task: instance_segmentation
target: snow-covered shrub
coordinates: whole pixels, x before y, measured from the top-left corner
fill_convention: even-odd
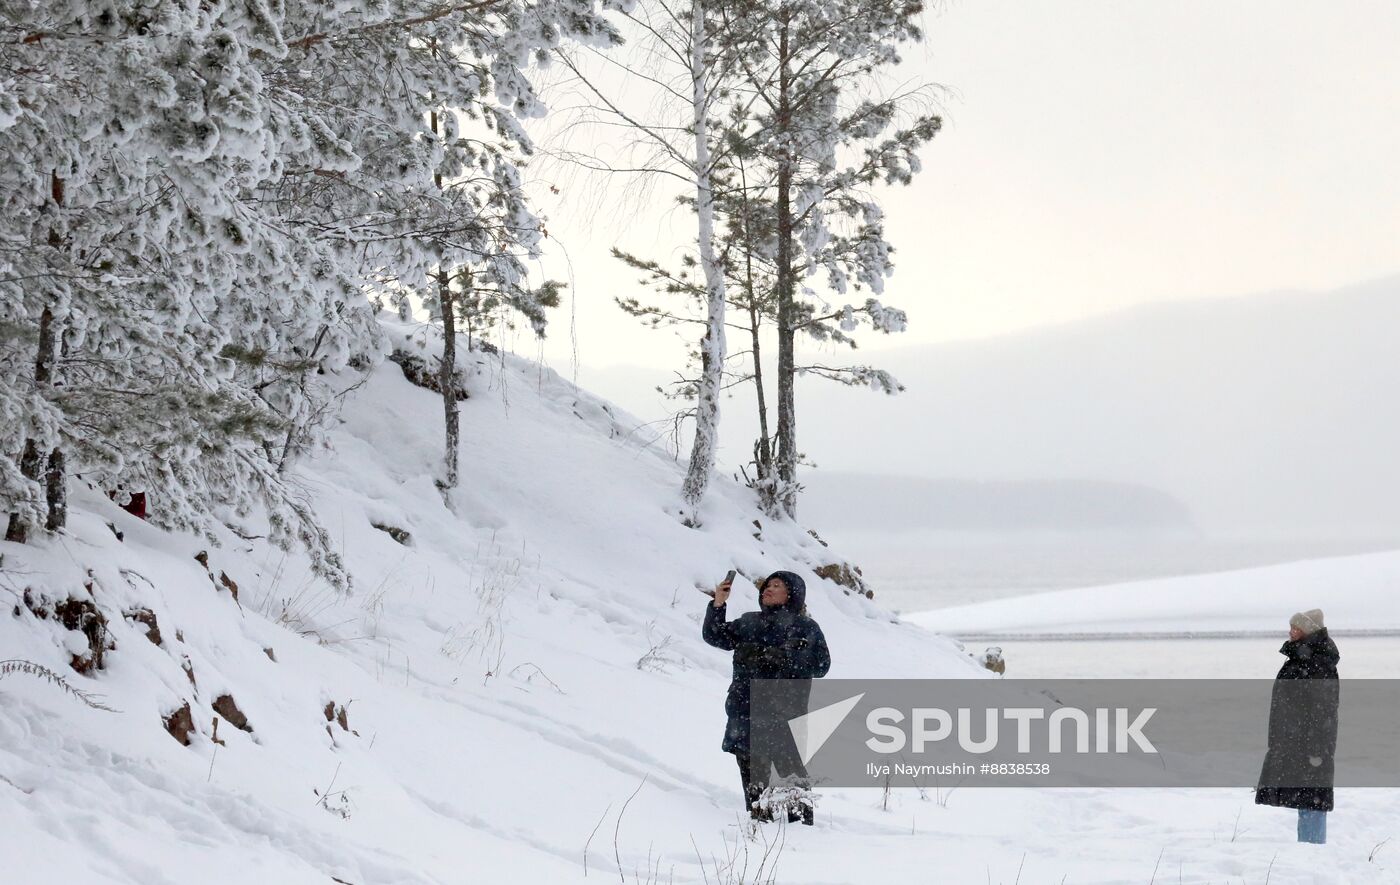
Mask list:
[[[685,659],[679,656],[674,648],[674,638],[671,634],[657,635],[655,621],[650,621],[644,629],[649,649],[637,660],[636,669],[648,672],[664,673],[675,667],[686,669]]]

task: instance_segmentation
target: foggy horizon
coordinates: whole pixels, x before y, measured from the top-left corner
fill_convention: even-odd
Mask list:
[[[1182,502],[1198,530],[1211,534],[1321,534],[1373,538],[1400,530],[1400,500],[1382,490],[1400,488],[1400,471],[1390,454],[1400,448],[1400,422],[1386,406],[1400,379],[1400,353],[1391,345],[1392,329],[1400,324],[1400,276],[1323,293],[1270,293],[1234,299],[1190,299],[1139,305],[1102,316],[979,340],[844,354],[892,371],[909,389],[894,397],[807,377],[798,382],[804,450],[818,466],[798,475],[820,496],[824,476],[847,475],[1000,483],[1082,481],[1134,485]],[[656,421],[680,406],[651,392],[669,373],[633,364],[581,370],[579,384],[618,403],[642,422]],[[722,464],[732,473],[751,456],[745,448],[758,432],[748,385],[722,400]],[[1033,496],[1024,503],[1033,509],[1050,505]],[[845,487],[841,501],[855,501],[855,491]],[[1073,508],[1072,496],[1056,506]],[[682,432],[682,455],[690,443]]]

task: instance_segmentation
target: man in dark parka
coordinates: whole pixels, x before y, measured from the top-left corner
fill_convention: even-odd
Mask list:
[[[811,679],[826,675],[830,666],[829,650],[819,625],[806,613],[804,580],[790,571],[777,571],[761,584],[761,611],[746,613],[734,621],[725,620],[730,586],[726,581],[716,588],[713,604],[708,605],[701,634],[707,644],[733,653],[733,674],[726,701],[727,723],[721,749],[736,756],[749,812],[757,820],[766,816],[756,804],[768,782],[771,769],[781,777],[805,781],[807,775],[787,725],[787,718],[805,714]],[[753,679],[792,680],[791,691],[782,692],[782,706],[793,708],[767,720],[755,722],[751,714],[751,683]],[[799,812],[804,824],[812,824],[812,807],[808,804]]]
[[[1327,812],[1333,810],[1334,760],[1338,728],[1339,684],[1338,668],[1339,652],[1324,624],[1322,610],[1316,609],[1295,614],[1290,621],[1290,638],[1279,651],[1287,658],[1276,678],[1271,700],[1267,751],[1256,792],[1256,803],[1292,808],[1299,810],[1298,841],[1325,843]]]

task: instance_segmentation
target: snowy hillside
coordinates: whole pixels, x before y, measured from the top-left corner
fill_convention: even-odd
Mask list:
[[[759,523],[747,489],[721,480],[707,501],[703,530],[686,529],[671,514],[683,468],[630,433],[636,423],[552,373],[515,357],[467,356],[470,398],[463,403],[462,484],[446,505],[431,480],[439,460],[442,403],[387,362],[346,400],[332,447],[301,468],[301,483],[357,581],[347,598],[310,576],[305,559],[229,533],[221,545],[158,531],[76,482],[69,530],[31,545],[0,544],[0,580],[10,612],[0,622],[0,657],[38,662],[113,709],[91,709],[44,680],[13,672],[0,679],[0,840],[7,881],[31,883],[221,883],[752,882],[806,882],[1120,882],[1233,880],[1299,882],[1398,881],[1384,863],[1366,859],[1393,819],[1367,812],[1383,799],[1341,790],[1331,845],[1294,846],[1288,816],[1253,807],[1248,791],[1075,791],[953,790],[883,797],[877,789],[827,791],[814,828],[741,827],[734,760],[719,751],[729,659],[698,639],[705,600],[694,587],[713,584],[731,565],[750,578],[788,567],[809,580],[809,603],[833,650],[832,676],[985,677],[956,644],[904,623],[812,572],[837,556],[795,525]],[[76,676],[69,661],[84,662],[102,647],[102,666]],[[89,601],[107,622],[103,629],[72,600]],[[735,609],[756,608],[753,595],[736,591]],[[412,341],[416,330],[391,326],[391,338]]]
[[[120,712],[90,711],[43,682],[16,674],[4,679],[0,740],[0,809],[8,860],[17,849],[35,881],[186,881],[196,868],[201,881],[458,882],[465,870],[517,872],[525,882],[582,876],[582,846],[597,818],[646,781],[629,812],[639,831],[618,848],[628,864],[641,863],[649,843],[666,844],[667,863],[686,863],[675,851],[702,825],[713,850],[736,805],[730,759],[718,752],[728,660],[699,641],[700,584],[711,585],[732,565],[753,578],[780,567],[797,568],[812,582],[811,606],[838,650],[834,674],[974,674],[947,643],[894,623],[873,604],[811,575],[831,554],[792,525],[765,526],[758,540],[744,490],[721,484],[699,532],[668,516],[681,468],[631,437],[606,405],[532,363],[472,354],[471,398],[463,404],[463,485],[446,507],[431,480],[440,452],[441,399],[408,383],[389,362],[349,401],[331,451],[304,470],[304,485],[358,580],[354,595],[344,600],[309,575],[304,561],[230,535],[218,549],[199,538],[165,536],[88,489],[76,496],[71,532],[44,546],[3,545],[3,585],[14,611],[0,626],[5,658],[27,658],[64,674]],[[29,610],[73,596],[94,601],[116,646],[89,677],[75,677],[67,662],[81,635]],[[229,694],[252,727],[246,734],[221,721],[217,754],[212,740],[213,702]],[[196,732],[188,749],[166,734],[161,719],[189,702]],[[142,608],[154,613],[162,644],[147,642],[145,625],[122,615]],[[598,840],[589,863],[594,872],[614,865],[611,840]],[[327,704],[346,707],[349,732],[325,718]],[[215,581],[223,573],[238,585],[238,599]],[[409,533],[403,545],[375,524]],[[882,647],[879,659],[846,649]],[[206,549],[213,578],[194,557]]]

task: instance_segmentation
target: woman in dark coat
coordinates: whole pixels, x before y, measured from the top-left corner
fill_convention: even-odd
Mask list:
[[[1337,666],[1340,656],[1325,627],[1321,609],[1295,614],[1290,621],[1290,637],[1280,650],[1287,659],[1276,677],[1271,702],[1268,735],[1268,748],[1256,793],[1256,803],[1298,809],[1298,841],[1322,844],[1326,839],[1326,812],[1333,810],[1334,759],[1338,726],[1339,687]]]
[[[826,675],[830,666],[829,650],[819,625],[806,613],[804,580],[790,571],[777,571],[761,584],[761,611],[746,613],[734,621],[726,621],[726,604],[731,589],[728,581],[717,586],[713,602],[707,609],[701,634],[707,644],[733,653],[733,674],[726,701],[727,723],[721,749],[736,756],[749,812],[755,819],[766,819],[766,813],[756,804],[768,782],[771,767],[781,777],[794,779],[804,786],[807,775],[787,725],[787,718],[805,714],[811,679]],[[781,706],[790,708],[755,724],[751,715],[751,682],[754,678],[793,680],[792,691],[781,693]],[[814,821],[810,802],[792,814],[809,825]]]

